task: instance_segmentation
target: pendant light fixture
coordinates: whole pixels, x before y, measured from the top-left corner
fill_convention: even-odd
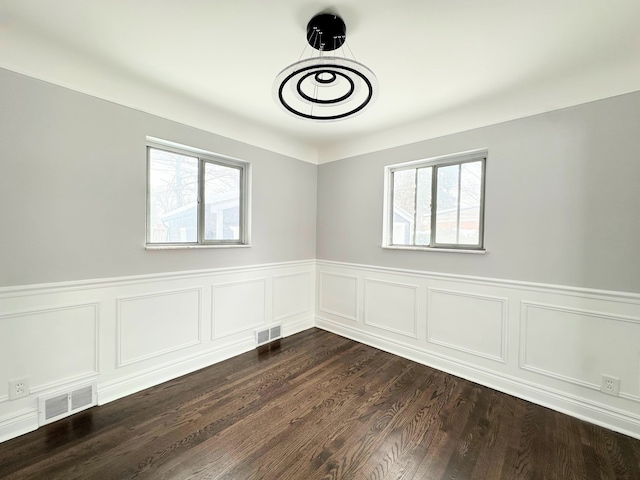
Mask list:
[[[379,88],[376,76],[369,68],[353,59],[335,55],[337,50],[346,48],[346,25],[338,15],[323,13],[312,17],[307,26],[307,43],[319,54],[309,58],[295,62],[284,69],[276,76],[273,86],[274,100],[288,113],[299,118],[322,122],[342,120],[359,114],[372,105],[377,97]],[[331,55],[324,54],[331,51]]]

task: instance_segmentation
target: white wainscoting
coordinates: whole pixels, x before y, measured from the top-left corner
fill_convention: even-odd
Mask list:
[[[359,280],[357,276],[346,275],[327,272],[322,272],[319,276],[319,290],[318,294],[319,302],[318,310],[327,314],[354,322],[358,322],[359,300]]]
[[[273,319],[277,322],[282,321],[290,317],[311,311],[314,308],[312,299],[316,297],[313,291],[313,276],[308,272],[280,275],[275,275],[273,279]]]
[[[507,325],[508,299],[483,295],[471,294],[466,292],[433,288],[428,288],[427,335],[427,340],[432,343],[441,345],[453,349],[506,363],[507,341],[506,333]]]
[[[635,437],[640,439],[640,294],[635,294],[434,273],[317,260],[316,269],[320,288],[317,300],[316,326],[496,389]],[[616,397],[600,392],[600,379],[603,374],[620,378],[620,395]],[[364,322],[352,321],[364,317]]]
[[[43,307],[0,315],[0,337],[2,341],[0,351],[0,380],[0,402],[8,401],[8,381],[28,377],[30,392],[34,394],[49,391],[67,383],[96,376],[99,372],[98,343],[98,303],[85,303]],[[68,332],[75,332],[72,337]]]
[[[219,284],[212,286],[212,313],[211,317],[213,334],[212,339],[216,339],[229,336],[243,331],[254,330],[267,322],[265,300],[266,302],[266,278],[258,278]]]
[[[201,343],[202,304],[201,306],[202,288],[189,289],[160,292],[117,299],[117,312],[116,317],[118,336],[117,340],[118,358],[117,366],[120,367],[155,357],[161,356],[170,352],[193,346]]]
[[[256,348],[254,328],[276,322],[282,324],[284,337],[314,326],[315,286],[315,260],[264,265],[47,284],[0,288],[0,442],[38,428],[37,396],[64,391],[82,381],[97,380],[98,403],[103,404]],[[30,396],[8,401],[8,380],[27,378],[30,385]]]
[[[364,323],[373,327],[395,333],[412,338],[418,338],[418,286],[415,285],[365,278],[364,283],[365,287],[364,294]]]
[[[279,322],[285,336],[316,326],[580,418],[640,438],[640,294],[621,293],[321,261],[306,261],[265,265],[4,288],[0,288],[0,442],[37,428],[37,396],[56,392],[89,379],[98,381],[98,402],[102,404],[234,356],[255,348],[254,327]],[[29,378],[30,396],[8,401],[8,380]],[[620,378],[620,397],[606,395],[598,390],[602,373]]]
[[[523,301],[521,319],[520,364],[521,368],[595,390],[600,390],[600,373],[620,378],[620,396],[640,403],[640,380],[640,318],[630,317]]]

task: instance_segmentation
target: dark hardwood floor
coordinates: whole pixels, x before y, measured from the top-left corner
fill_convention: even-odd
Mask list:
[[[640,441],[613,432],[318,329],[311,329],[232,359],[100,407],[96,407],[0,445],[0,478],[19,479],[301,479],[640,479]]]

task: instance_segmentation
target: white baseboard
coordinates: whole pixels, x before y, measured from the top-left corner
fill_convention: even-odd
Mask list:
[[[283,336],[286,337],[296,334],[311,328],[315,327],[315,320],[313,316],[309,316],[300,320],[290,323],[283,325]]]
[[[640,439],[640,418],[621,411],[555,390],[481,368],[465,362],[435,354],[405,343],[393,340],[341,324],[322,317],[316,317],[316,327],[419,363],[523,399],[612,430]]]
[[[0,418],[0,443],[38,429],[38,414],[37,410],[26,409],[19,412],[17,412],[8,417]]]

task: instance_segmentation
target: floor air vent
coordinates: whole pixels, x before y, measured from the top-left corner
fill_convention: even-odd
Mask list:
[[[262,330],[258,330],[255,332],[256,338],[257,346],[263,345],[277,339],[282,338],[282,329],[281,325],[276,325]]]
[[[39,425],[41,426],[63,418],[88,408],[97,404],[96,388],[96,384],[83,385],[68,391],[52,394],[38,398],[39,416]]]

